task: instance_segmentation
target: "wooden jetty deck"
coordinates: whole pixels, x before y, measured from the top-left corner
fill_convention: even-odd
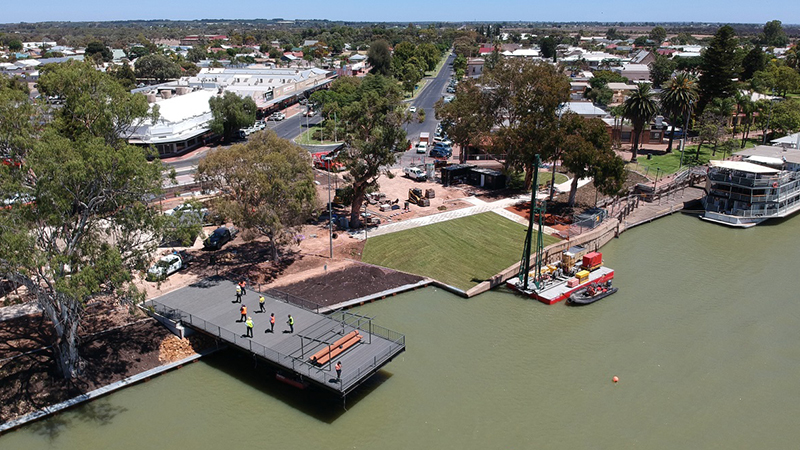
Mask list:
[[[324,389],[344,396],[405,350],[405,335],[373,324],[371,318],[338,310],[328,315],[319,314],[319,305],[281,293],[265,292],[265,313],[259,313],[259,292],[248,289],[242,301],[254,323],[253,338],[246,337],[246,324],[240,321],[239,303],[235,303],[235,282],[214,276],[144,303],[159,313],[174,320],[180,320],[185,326],[210,335],[268,362],[289,378],[316,385]],[[362,337],[360,341],[326,364],[318,365],[310,363],[311,356],[356,329]],[[342,361],[342,378],[337,382],[334,367],[336,361]],[[268,333],[270,313],[275,313],[276,320],[274,333]],[[287,322],[289,313],[294,317],[294,333],[289,333]]]

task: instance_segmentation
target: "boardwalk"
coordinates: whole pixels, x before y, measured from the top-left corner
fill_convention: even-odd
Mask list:
[[[405,349],[405,336],[373,324],[370,318],[339,311],[327,316],[317,313],[316,306],[300,299],[266,295],[265,313],[257,313],[259,293],[249,290],[242,300],[254,322],[253,338],[246,338],[246,324],[240,321],[239,303],[235,303],[235,283],[217,277],[201,281],[145,303],[158,312],[175,320],[181,320],[184,325],[211,335],[267,361],[278,368],[283,374],[306,383],[312,383],[329,391],[345,396]],[[320,366],[309,363],[310,356],[357,328],[363,337],[360,342],[347,350],[328,364]],[[337,382],[334,367],[335,361],[342,361],[342,379]],[[270,313],[275,313],[276,321],[274,333],[268,333]],[[290,313],[294,319],[294,333],[290,333],[286,322]]]

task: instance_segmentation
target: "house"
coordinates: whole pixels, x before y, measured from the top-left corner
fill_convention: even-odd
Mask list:
[[[632,145],[633,126],[630,122],[619,117],[605,117],[600,119],[606,124],[606,128],[613,143],[618,144],[627,144]],[[662,119],[659,124],[655,121],[643,129],[639,141],[639,145],[652,144],[661,144],[665,134],[666,126]]]
[[[623,102],[627,97],[630,93],[638,88],[637,85],[618,82],[610,82],[606,85],[613,93],[611,104],[619,104]]]
[[[482,74],[485,61],[483,58],[469,58],[467,61],[466,76],[474,78],[479,78]]]
[[[367,60],[369,58],[365,55],[361,54],[355,54],[351,56],[348,59],[349,62],[355,64],[363,62]]]
[[[319,41],[317,40],[305,40],[301,46],[302,47],[312,47],[316,45]]]
[[[631,59],[630,64],[639,64],[648,65],[656,60],[655,55],[651,52],[647,50],[640,50],[631,55]]]
[[[618,72],[624,77],[633,82],[650,82],[650,67],[646,64],[641,64],[625,63],[620,67],[614,69],[614,71]]]
[[[587,101],[572,101],[564,104],[560,109],[558,114],[560,115],[568,111],[575,113],[584,118],[603,118],[609,116],[608,112],[596,106],[592,103]]]

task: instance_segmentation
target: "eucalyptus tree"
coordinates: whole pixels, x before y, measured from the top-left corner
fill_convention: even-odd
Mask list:
[[[53,111],[53,118],[42,131],[18,140],[16,145],[26,146],[34,140],[20,164],[0,165],[0,189],[6,197],[8,207],[0,210],[0,275],[23,286],[41,307],[53,330],[53,353],[58,367],[65,378],[78,378],[84,368],[79,352],[79,333],[87,304],[107,299],[113,301],[134,301],[143,297],[132,284],[132,271],[145,268],[155,243],[159,241],[163,217],[145,202],[161,193],[162,167],[158,161],[148,162],[146,149],[129,145],[119,136],[121,132],[145,119],[154,120],[158,112],[150,110],[144,95],[130,94],[111,77],[94,69],[90,63],[69,63],[44,67],[38,86],[45,95],[62,97],[65,101],[62,107]],[[29,129],[20,129],[18,133],[31,133]],[[0,122],[12,119],[1,115]]]

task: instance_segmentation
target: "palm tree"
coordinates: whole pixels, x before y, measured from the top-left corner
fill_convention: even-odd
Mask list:
[[[672,129],[670,133],[668,147],[666,152],[670,153],[672,150],[675,126],[678,122],[682,123],[690,112],[692,105],[696,103],[699,96],[698,89],[697,78],[693,75],[687,72],[679,72],[664,84],[660,97],[662,110],[667,117],[672,125]]]
[[[658,111],[658,105],[654,98],[654,93],[652,92],[649,84],[641,83],[637,87],[625,101],[623,105],[623,117],[630,120],[633,124],[633,141],[631,162],[636,162],[640,138],[644,125],[648,123],[654,118]]]

